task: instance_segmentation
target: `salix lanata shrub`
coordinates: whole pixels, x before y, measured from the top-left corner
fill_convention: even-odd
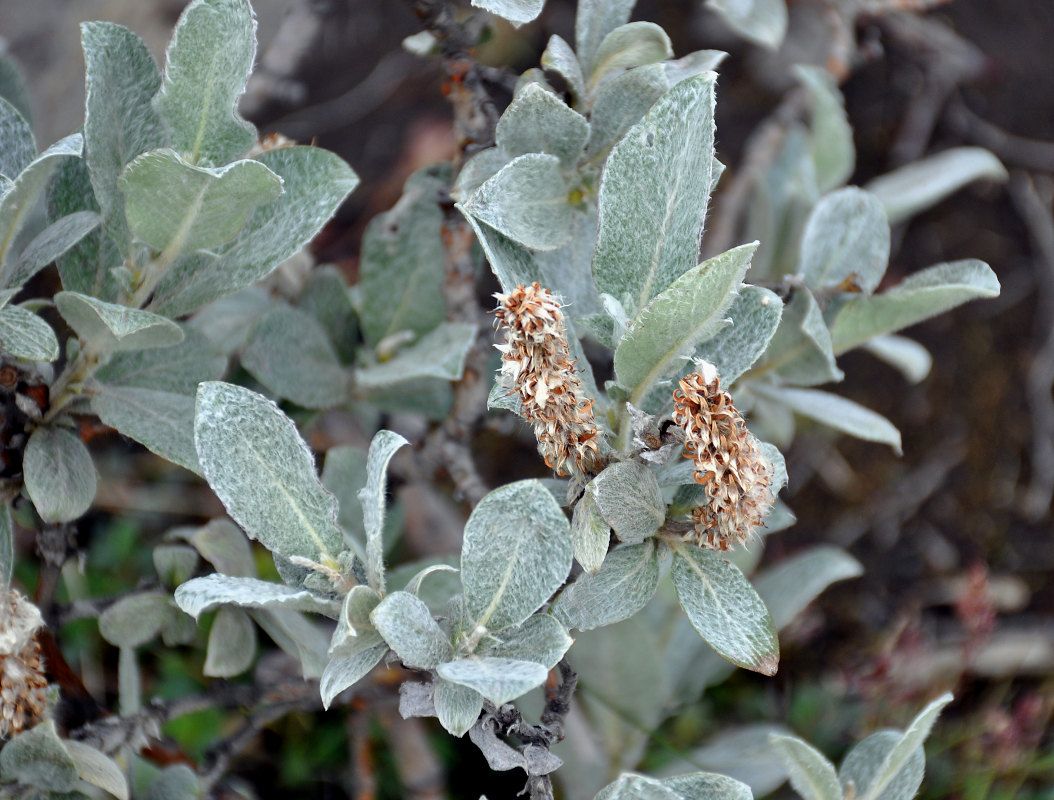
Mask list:
[[[777,494],[787,479],[781,454],[799,416],[900,450],[900,434],[888,419],[816,386],[841,379],[836,356],[863,346],[917,377],[926,354],[896,331],[1000,288],[989,266],[973,260],[934,265],[879,293],[890,250],[890,223],[937,201],[944,190],[920,191],[909,170],[874,180],[872,190],[843,186],[853,169],[852,138],[838,92],[824,72],[799,70],[812,112],[780,157],[795,168],[797,192],[771,193],[762,178],[741,245],[700,260],[710,200],[724,168],[714,156],[717,50],[675,58],[667,35],[652,23],[632,22],[626,0],[582,0],[572,45],[555,35],[492,129],[493,143],[459,164],[422,169],[407,181],[402,199],[365,232],[360,279],[350,290],[334,268],[316,268],[284,296],[257,286],[310,241],[358,182],[353,170],[333,153],[258,134],[235,110],[255,55],[255,21],[247,0],[192,0],[176,26],[161,70],[134,32],[106,22],[82,26],[87,92],[84,127],[38,154],[25,109],[0,98],[0,385],[5,429],[0,520],[0,738],[0,793],[21,797],[196,797],[219,781],[183,767],[150,768],[137,751],[158,731],[141,695],[138,649],[159,637],[168,648],[198,640],[197,618],[214,611],[203,668],[205,676],[230,679],[253,668],[259,627],[296,661],[326,708],[344,703],[376,668],[403,666],[402,715],[435,717],[452,736],[469,736],[494,769],[523,769],[532,798],[551,796],[554,775],[569,797],[744,798],[750,788],[709,771],[662,779],[633,774],[649,730],[736,666],[772,676],[779,662],[777,631],[830,583],[858,575],[860,565],[836,547],[818,547],[751,578],[763,539],[794,522]],[[207,481],[230,517],[174,531],[152,552],[158,583],[100,605],[99,633],[118,650],[121,724],[62,731],[55,724],[34,633],[53,622],[13,588],[13,518],[54,545],[41,551],[54,580],[67,554],[61,533],[91,509],[97,488],[92,456],[78,432],[93,419]],[[421,459],[435,440],[453,477],[473,472],[463,428],[478,426],[487,409],[465,409],[466,388],[481,371],[493,376],[489,408],[524,419],[553,478],[482,488],[466,521],[460,551],[445,559],[392,567],[386,489],[392,459]],[[904,732],[883,731],[864,741],[837,770],[816,750],[792,736],[772,740],[793,786],[807,798],[909,798],[922,781],[922,744],[947,696],[928,706]],[[448,306],[451,230],[472,231],[500,287],[493,308]],[[373,435],[368,451],[341,444],[326,452],[321,473],[296,423],[338,406],[353,409]],[[427,441],[410,442],[377,421],[394,412],[421,414],[437,423]],[[609,686],[633,687],[639,726],[614,720],[602,697]],[[541,3],[478,2],[518,24],[536,16]],[[958,183],[999,171],[975,151],[963,156]],[[281,581],[261,579],[248,539],[269,550]],[[438,27],[411,42],[417,52],[448,55]],[[546,708],[533,723],[517,704],[544,684]],[[783,33],[749,19],[733,22],[761,42]],[[48,294],[37,274],[54,263],[62,290]],[[583,739],[563,738],[569,708]],[[611,379],[598,386],[593,367],[610,368]],[[222,380],[239,373],[253,388]],[[571,702],[577,682],[592,690]]]

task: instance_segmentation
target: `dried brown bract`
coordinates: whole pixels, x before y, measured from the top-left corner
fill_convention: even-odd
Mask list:
[[[716,369],[706,362],[699,362],[700,369],[681,380],[674,394],[673,422],[685,433],[685,457],[695,460],[694,480],[707,489],[708,503],[692,510],[697,540],[700,545],[723,550],[744,542],[763,521],[774,499],[771,489],[773,467],[761,452],[756,439],[747,429],[744,420],[734,406],[730,395],[721,389]]]
[[[574,371],[575,361],[570,358],[560,305],[550,292],[536,282],[529,287],[519,286],[512,292],[495,295],[499,304],[494,313],[505,329],[507,343],[495,346],[503,355],[501,378],[511,394],[519,394],[524,417],[532,423],[545,464],[562,476],[571,471],[583,475],[591,469],[597,457],[597,430],[592,409],[592,400],[583,396],[581,381]]]
[[[45,711],[47,681],[44,675],[40,647],[34,633],[43,624],[38,609],[15,590],[0,592],[0,740],[9,738],[34,725]]]

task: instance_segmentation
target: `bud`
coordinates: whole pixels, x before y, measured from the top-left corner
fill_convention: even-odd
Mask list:
[[[34,725],[42,715],[46,707],[46,679],[44,675],[39,643],[34,634],[43,625],[39,610],[14,589],[6,591],[0,590],[0,740],[9,738]]]
[[[685,434],[685,457],[695,460],[694,481],[707,488],[708,502],[692,511],[698,545],[727,551],[732,545],[744,543],[763,521],[774,499],[770,487],[772,480],[772,466],[761,452],[756,439],[747,429],[729,394],[721,389],[716,369],[708,362],[697,362],[699,370],[682,379],[674,393],[673,421]]]
[[[505,329],[506,344],[496,346],[503,358],[500,381],[509,389],[509,394],[518,394],[524,416],[533,426],[545,464],[565,476],[569,470],[581,475],[589,471],[597,458],[597,430],[592,410],[592,400],[583,397],[581,381],[574,371],[574,361],[570,358],[560,305],[549,291],[536,282],[529,287],[519,286],[511,293],[494,295],[499,304],[494,313]]]

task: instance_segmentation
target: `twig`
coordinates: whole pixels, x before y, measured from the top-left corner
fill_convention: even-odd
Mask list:
[[[979,116],[967,106],[961,95],[957,95],[949,102],[945,117],[946,121],[953,130],[965,139],[992,151],[1005,163],[1032,171],[1054,173],[1054,142],[1041,141],[1018,136],[1004,130]]]
[[[1010,183],[1010,196],[1028,230],[1036,249],[1036,261],[1038,296],[1034,322],[1037,340],[1043,342],[1031,363],[1026,382],[1026,394],[1033,420],[1032,451],[1032,475],[1022,503],[1022,511],[1030,521],[1039,521],[1048,512],[1054,492],[1054,400],[1051,395],[1054,384],[1054,221],[1051,217],[1051,184],[1049,178],[1045,182],[1047,199],[1041,197],[1034,180],[1025,173],[1016,173]]]

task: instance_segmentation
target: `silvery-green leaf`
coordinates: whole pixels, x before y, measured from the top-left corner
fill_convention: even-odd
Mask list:
[[[241,358],[242,366],[268,390],[305,408],[320,409],[339,405],[347,399],[350,385],[350,376],[339,360],[325,332],[314,318],[299,309],[283,304],[275,307],[259,319]]]
[[[123,771],[113,759],[93,747],[76,740],[66,740],[61,742],[74,762],[78,777],[82,780],[105,791],[119,800],[128,800],[129,796],[128,784]]]
[[[779,651],[775,625],[769,611],[753,587],[740,571],[714,551],[687,544],[679,544],[674,551],[672,575],[680,604],[699,635],[724,658],[741,667],[769,675],[775,674],[778,665]]]
[[[608,151],[652,106],[671,86],[664,64],[651,64],[629,70],[606,81],[597,91],[590,116],[590,138],[585,151],[590,162],[598,162]]]
[[[14,106],[8,97],[0,97],[0,175],[13,181],[35,157],[37,150],[31,127],[23,113]]]
[[[560,507],[540,482],[528,480],[508,484],[489,493],[477,505],[466,524],[461,559],[461,571],[468,611],[475,623],[495,631],[522,622],[544,603],[566,578],[571,566],[572,546],[569,525]]]
[[[684,800],[681,794],[671,787],[666,786],[659,780],[643,775],[632,773],[623,773],[612,783],[605,787],[595,796],[594,800]]]
[[[692,751],[688,755],[691,764],[708,769],[719,770],[749,786],[754,797],[762,797],[769,794],[787,780],[787,772],[782,760],[771,746],[770,739],[771,735],[783,735],[791,733],[782,726],[766,724],[754,724],[740,727],[727,728],[707,741],[703,746]]]
[[[385,589],[383,554],[383,534],[386,500],[387,469],[391,459],[398,450],[409,442],[399,434],[386,430],[380,430],[373,438],[370,445],[366,467],[367,477],[365,487],[359,491],[358,497],[363,510],[364,528],[366,538],[367,574],[370,587],[383,596]]]
[[[357,542],[365,544],[365,532],[362,507],[357,493],[365,487],[367,478],[367,452],[357,447],[341,445],[329,449],[326,453],[321,479],[324,486],[336,496],[339,505],[338,521],[343,530]]]
[[[918,714],[901,737],[887,752],[881,762],[876,765],[867,763],[861,758],[855,761],[855,768],[851,773],[847,770],[840,776],[844,782],[851,777],[857,785],[857,796],[862,800],[911,800],[919,785],[914,779],[916,774],[921,782],[921,770],[911,764],[919,759],[915,754],[921,750],[941,710],[953,699],[951,693],[947,693],[932,702]],[[896,785],[905,793],[893,795],[890,790]]]
[[[892,334],[887,334],[874,337],[861,345],[862,349],[866,350],[876,357],[899,370],[910,383],[919,383],[929,374],[933,360],[931,354],[924,346],[909,338]]]
[[[154,567],[162,584],[167,587],[172,588],[190,579],[197,568],[199,559],[198,552],[192,547],[177,544],[173,545],[167,544],[158,546],[153,549],[152,556]]]
[[[287,653],[300,661],[303,677],[307,680],[318,679],[322,674],[328,662],[326,655],[329,643],[329,633],[317,624],[311,621],[300,612],[289,608],[272,608],[266,609],[255,608],[247,610],[253,620]]]
[[[497,122],[495,137],[496,144],[510,159],[529,153],[546,153],[557,157],[564,167],[571,168],[576,164],[589,136],[590,125],[585,118],[564,104],[558,97],[536,84],[529,84],[516,96]]]
[[[861,439],[887,444],[899,454],[901,450],[901,435],[891,422],[876,412],[840,396],[814,389],[799,389],[787,387],[774,388],[760,385],[752,385],[750,390],[763,397],[784,405],[796,413],[839,431]]]
[[[663,65],[670,86],[675,85],[681,81],[703,72],[714,71],[729,54],[725,52],[716,50],[699,50],[691,53],[679,59],[666,61]],[[719,172],[715,177],[715,183],[718,176]]]
[[[406,665],[413,668],[430,669],[453,656],[453,649],[448,637],[439,626],[424,602],[408,592],[397,591],[387,595],[371,612],[370,619],[374,627]]]
[[[554,251],[538,252],[535,257],[543,277],[541,281],[542,286],[551,287],[567,308],[566,314],[579,315],[602,312],[603,306],[592,277],[591,263],[597,228],[596,207],[588,204],[570,211],[571,240],[566,246]],[[570,329],[574,324],[564,321],[568,329],[568,340],[574,348],[575,334]],[[581,366],[588,364],[586,360],[577,362]]]
[[[197,776],[191,768],[184,764],[175,764],[166,767],[152,780],[143,796],[143,800],[199,800],[202,793],[200,782]]]
[[[396,413],[401,412],[418,414],[428,420],[439,421],[445,418],[452,408],[454,399],[452,388],[449,379],[427,378],[419,378],[397,383],[386,383],[367,389],[356,390],[354,397],[377,409],[383,409],[387,413]]]
[[[406,583],[404,590],[416,596],[419,595],[422,584],[427,577],[435,573],[444,573],[458,574],[458,569],[448,564],[439,563],[429,565],[422,568]]]
[[[440,193],[445,188],[447,176],[431,167],[417,172],[407,180],[402,196],[392,209],[375,217],[369,224],[363,237],[361,252],[359,289],[360,297],[359,311],[365,340],[373,347],[388,336],[405,330],[422,336],[444,321],[445,315],[442,287],[445,276],[444,253],[442,242],[443,212],[439,204]]]
[[[203,473],[231,516],[248,535],[282,557],[301,556],[316,561],[325,558],[335,561],[336,555],[343,548],[342,535],[336,519],[336,499],[323,487],[316,474],[313,455],[297,431],[295,424],[272,403],[262,396],[243,388],[220,382],[204,382],[198,388],[195,424],[195,444]]]
[[[38,316],[18,306],[7,305],[0,310],[0,349],[14,356],[33,361],[55,361],[60,353],[58,340],[50,326]]]
[[[533,661],[540,664],[547,669],[552,669],[567,652],[573,641],[562,623],[554,617],[547,614],[537,614],[530,617],[520,625],[504,629],[485,638],[476,649],[475,656],[504,658],[522,661]]]
[[[328,652],[329,658],[346,658],[383,642],[382,638],[373,627],[370,615],[380,602],[382,597],[369,587],[361,584],[352,587],[344,597],[337,626],[331,638]]]
[[[1001,182],[1007,180],[1007,171],[997,157],[987,150],[977,147],[955,147],[913,162],[872,180],[864,187],[879,199],[886,211],[890,224],[897,224],[934,205],[962,187],[976,180],[987,179]]]
[[[593,260],[593,270],[598,290],[619,299],[630,319],[650,300],[696,263],[702,227],[705,218],[713,166],[713,119],[715,74],[707,73],[680,82],[655,103],[649,112],[613,147],[604,171],[599,194],[599,221],[598,238]]]
[[[754,242],[727,251],[682,274],[644,306],[630,325],[615,351],[614,366],[616,377],[621,385],[631,390],[629,402],[637,407],[656,383],[673,375],[700,344],[718,332],[759,243]]]
[[[441,324],[418,341],[402,350],[394,357],[387,361],[358,369],[354,377],[356,389],[366,391],[396,385],[423,378],[436,378],[450,381],[459,380],[463,374],[465,359],[476,337],[476,327],[470,323],[446,322]]]
[[[518,285],[529,285],[536,281],[541,281],[543,277],[533,254],[524,247],[491,226],[477,220],[459,204],[458,207],[466,217],[472,227],[492,269],[500,284],[503,292],[513,291]]]
[[[787,768],[790,782],[797,793],[805,800],[842,800],[843,794],[834,767],[820,752],[804,741],[794,736],[784,736],[772,735],[771,740],[772,746],[779,752]]]
[[[843,185],[852,174],[855,163],[855,151],[852,129],[848,122],[843,98],[829,72],[819,67],[803,65],[796,65],[794,69],[797,77],[809,92],[811,105],[812,154],[818,190],[822,193]]]
[[[0,591],[6,591],[10,586],[14,565],[14,553],[13,526],[9,506],[5,504],[0,509]]]
[[[445,730],[457,737],[462,737],[477,720],[482,710],[483,698],[478,692],[471,688],[439,678],[435,681],[434,700],[436,715]]]
[[[126,256],[132,252],[131,239],[125,215],[125,200],[118,188],[118,178],[125,166],[140,154],[169,144],[167,131],[150,102],[161,86],[161,74],[148,48],[136,34],[120,25],[104,22],[89,22],[81,24],[81,40],[86,66],[85,160],[90,171],[95,198],[100,205],[106,228]]]
[[[215,351],[209,341],[195,329],[184,328],[185,339],[178,344],[165,349],[164,358],[158,358],[158,353],[145,350],[130,351],[118,353],[94,374],[94,381],[112,387],[134,387],[193,396],[199,382],[220,378],[226,369],[227,359]]]
[[[137,654],[134,647],[120,647],[118,657],[118,705],[119,713],[123,716],[128,716],[138,713],[141,707],[142,687]]]
[[[269,150],[255,158],[282,179],[282,194],[272,202],[257,206],[250,214],[241,231],[235,238],[212,253],[199,253],[178,262],[168,270],[156,289],[150,308],[169,316],[180,316],[200,306],[248,286],[267,275],[311,240],[358,182],[357,176],[345,162],[333,153],[318,148],[297,146]]]
[[[509,160],[505,153],[495,147],[490,147],[476,153],[466,160],[459,172],[450,191],[451,196],[460,203],[473,193],[488,179],[499,171]]]
[[[186,161],[173,150],[161,149],[145,153],[135,158],[121,173],[117,185],[125,196],[127,220],[132,233],[155,250],[173,254],[216,248],[233,240],[244,227],[253,209],[273,202],[282,192],[282,179],[258,161],[246,158],[217,168],[198,167]]]
[[[7,264],[15,255],[10,248],[19,240],[19,234],[29,220],[53,173],[67,159],[80,156],[83,148],[82,134],[76,133],[64,138],[48,148],[33,160],[13,179],[13,183],[0,198],[0,264]]]
[[[683,800],[753,800],[754,796],[749,786],[724,774],[705,772],[695,772],[661,780],[663,785],[676,791]]]
[[[765,442],[757,442],[759,449],[764,458],[769,461],[772,468],[772,477],[770,487],[773,494],[777,494],[788,482],[788,476],[786,464],[784,456],[775,445]]]
[[[599,513],[614,531],[619,540],[628,543],[638,543],[656,533],[665,520],[666,505],[655,477],[644,465],[634,461],[612,463],[590,482],[586,491],[592,495]]]
[[[103,638],[110,643],[121,648],[134,648],[146,643],[155,637],[168,620],[171,609],[171,597],[159,592],[147,592],[127,596],[105,609],[99,617],[99,631]]]
[[[800,286],[783,309],[781,323],[766,351],[761,370],[775,370],[783,382],[807,386],[840,381],[844,376],[836,362],[830,333],[818,303],[810,290]]]
[[[776,50],[782,43],[787,31],[788,19],[786,0],[706,0],[706,6],[718,13],[732,29],[754,43]]]
[[[552,35],[549,40],[547,46],[540,59],[540,64],[544,70],[550,70],[560,75],[565,81],[576,104],[584,98],[585,92],[585,84],[582,69],[574,52],[566,41],[558,35]]]
[[[1000,285],[996,275],[988,265],[978,260],[969,259],[935,265],[912,275],[896,286],[878,295],[851,297],[836,309],[830,326],[834,353],[840,354],[878,335],[894,332],[941,313],[973,299],[999,296]]]
[[[592,73],[595,54],[601,43],[611,31],[628,22],[635,0],[582,0],[577,6],[575,26],[575,50],[584,74],[588,75]]]
[[[173,647],[189,645],[196,641],[198,634],[198,627],[194,619],[177,608],[173,604],[170,608],[166,619],[161,629],[161,637],[163,644],[167,647]]]
[[[63,255],[99,225],[100,219],[98,213],[91,211],[80,211],[63,217],[52,223],[33,239],[23,250],[13,265],[10,275],[6,277],[4,283],[13,286],[20,286],[45,266]]]
[[[378,664],[388,650],[388,646],[382,642],[350,656],[332,659],[326,666],[320,680],[320,692],[324,707],[328,709],[334,698],[343,691],[357,682]]]
[[[113,271],[122,265],[123,258],[116,243],[103,227],[97,227],[57,259],[57,267],[65,289],[112,301],[117,299],[120,289]],[[60,164],[46,190],[47,220],[53,224],[68,216],[82,212],[101,213],[91,185],[89,172],[84,159],[70,158]]]
[[[572,237],[569,222],[569,187],[561,169],[560,160],[555,156],[537,153],[528,153],[512,160],[485,182],[460,205],[465,212],[524,246],[539,250],[552,250],[565,245]]]
[[[245,672],[251,665],[256,653],[256,634],[252,621],[243,610],[229,606],[223,606],[218,609],[209,636],[203,674],[212,677],[230,678]]]
[[[548,674],[547,668],[533,661],[524,661],[504,658],[470,657],[439,664],[436,669],[441,678],[475,690],[497,706],[518,698],[543,682]]]
[[[668,36],[658,25],[650,22],[632,22],[616,28],[607,34],[597,49],[593,60],[591,74],[588,81],[588,89],[591,93],[606,79],[627,69],[664,61],[673,56],[673,48]]]
[[[842,788],[847,793],[852,783],[854,796],[862,796],[874,781],[877,772],[887,757],[900,741],[902,736],[901,732],[896,730],[882,730],[869,736],[854,746],[843,760],[838,773]],[[924,776],[926,758],[922,747],[915,749],[892,780],[885,784],[882,797],[891,800],[910,800],[915,797]]]
[[[611,528],[600,513],[592,494],[586,492],[575,507],[572,517],[571,530],[575,558],[587,573],[594,573],[601,568],[608,550],[611,532]]]
[[[757,361],[768,346],[779,326],[784,308],[779,297],[768,289],[746,285],[740,288],[738,294],[726,313],[732,324],[723,327],[699,348],[697,355],[714,365],[724,386],[730,386]]]
[[[40,517],[47,523],[67,522],[77,519],[90,508],[96,492],[96,471],[89,451],[80,439],[65,429],[49,426],[36,428],[30,436],[24,452],[23,477],[25,488]]]
[[[0,51],[0,98],[6,101],[17,111],[21,114],[30,127],[33,121],[31,103],[27,86],[17,62],[6,48]],[[0,139],[0,149],[8,146],[8,141]]]
[[[101,384],[91,390],[91,408],[104,424],[138,442],[154,453],[197,474],[202,474],[194,442],[194,426],[195,404],[194,397],[187,394],[129,386]]]
[[[818,546],[783,561],[762,571],[755,580],[755,586],[759,594],[771,610],[777,629],[781,629],[792,620],[810,603],[832,583],[859,576],[863,571],[861,565],[846,552],[831,546]]]
[[[64,746],[56,732],[54,720],[49,719],[13,737],[0,751],[0,777],[5,781],[18,782],[47,791],[66,792],[73,789],[78,778],[76,763]]]
[[[219,165],[245,154],[256,139],[255,127],[239,116],[235,110],[237,99],[243,92],[255,55],[255,19],[248,0],[196,0],[183,11],[167,48],[163,86],[152,104],[170,130],[174,149],[187,155],[192,164],[201,161]]]
[[[172,346],[184,341],[184,332],[175,322],[153,313],[106,302],[76,292],[62,291],[54,296],[55,305],[66,320],[77,333],[95,352],[108,354],[115,352]]]
[[[262,289],[255,287],[250,287],[212,302],[189,319],[186,325],[200,332],[210,343],[212,347],[220,352],[228,355],[243,348],[254,328],[256,320],[272,307],[273,303],[268,293]]]
[[[298,308],[312,316],[322,328],[341,361],[347,363],[353,359],[357,344],[358,323],[350,298],[346,282],[339,270],[334,265],[324,265],[313,270],[297,301]],[[360,261],[360,274],[362,266]]]
[[[289,609],[319,613],[333,617],[339,614],[339,606],[337,602],[305,589],[299,589],[282,584],[249,577],[236,577],[215,573],[202,577],[193,579],[179,586],[175,592],[175,601],[182,610],[195,618],[215,607],[225,605],[234,605],[244,608],[277,609]]]
[[[589,630],[611,624],[633,616],[651,599],[658,585],[659,569],[653,542],[647,541],[637,545],[621,545],[608,554],[598,572],[584,573],[562,592],[553,606],[552,613],[568,627],[580,630]]]
[[[230,520],[221,517],[214,519],[191,533],[188,539],[205,560],[209,561],[218,572],[229,576],[240,577],[256,577],[256,569],[248,539]]]
[[[856,286],[865,294],[870,294],[879,284],[888,264],[890,248],[890,231],[883,207],[874,195],[855,187],[847,187],[827,195],[819,202],[810,215],[802,238],[799,273],[809,286],[816,289],[841,286],[848,283]]]
[[[539,15],[544,4],[544,0],[471,0],[474,7],[482,8],[511,22],[515,27],[533,20]]]

